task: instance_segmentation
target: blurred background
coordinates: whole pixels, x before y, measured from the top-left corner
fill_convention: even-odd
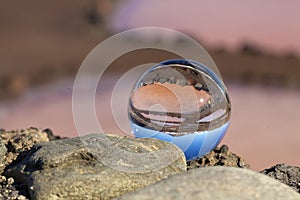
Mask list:
[[[220,70],[232,101],[232,116],[229,130],[222,142],[229,145],[230,149],[245,158],[254,170],[261,170],[277,163],[286,163],[300,166],[300,130],[298,126],[300,121],[300,14],[299,10],[300,2],[293,0],[282,1],[278,0],[248,1],[229,0],[222,4],[216,1],[191,0],[187,2],[178,0],[153,1],[139,0],[69,0],[39,1],[35,0],[19,1],[1,1],[0,16],[0,128],[8,130],[26,128],[32,126],[44,129],[49,128],[57,135],[68,137],[77,136],[72,116],[72,87],[78,69],[89,52],[102,41],[116,33],[132,28],[149,26],[169,28],[183,32],[200,42],[210,54]],[[173,57],[167,53],[150,51],[134,52],[117,59],[105,74],[98,87],[97,100],[97,113],[105,132],[118,134],[122,134],[114,122],[110,106],[111,91],[119,77],[128,70],[138,64],[150,62],[159,62]],[[183,41],[170,35],[161,35],[157,32],[133,38],[133,42],[151,41],[156,42],[165,42],[180,46]]]

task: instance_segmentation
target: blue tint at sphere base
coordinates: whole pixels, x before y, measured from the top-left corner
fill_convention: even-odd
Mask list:
[[[138,138],[154,138],[172,143],[179,147],[184,153],[187,161],[203,157],[217,146],[221,141],[225,134],[229,126],[229,122],[222,126],[213,130],[200,132],[181,136],[172,136],[168,134],[161,132],[142,127],[134,123],[131,123],[131,128],[135,137]]]

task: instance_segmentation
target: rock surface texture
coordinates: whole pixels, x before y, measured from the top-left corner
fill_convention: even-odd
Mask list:
[[[27,129],[24,129],[11,131],[7,131],[0,128],[0,144],[0,154],[2,158],[0,165],[0,170],[2,175],[3,170],[12,162],[16,160],[16,159],[22,152],[30,150],[32,146],[39,143],[48,142],[53,135],[51,131],[45,131],[35,128],[31,128]],[[16,183],[12,177],[0,176],[0,199],[8,199],[12,200],[17,199],[27,199],[28,195],[27,190],[25,185],[21,183]]]
[[[16,159],[19,154],[20,153],[27,150],[30,150],[33,145],[44,142],[48,142],[49,140],[47,132],[40,130],[36,128],[31,128],[27,129],[23,129],[21,130],[9,131],[1,130],[0,132],[0,136],[3,142],[7,149],[7,153],[4,157],[0,167],[1,173],[5,167],[9,164]]]
[[[226,166],[242,168],[250,168],[250,165],[246,163],[244,159],[237,155],[229,151],[229,149],[227,145],[223,145],[220,147],[216,148],[212,151],[202,158],[190,161],[187,162],[187,169],[189,170],[191,169],[204,167],[211,166]]]
[[[0,139],[0,162],[1,164],[7,152],[7,149],[1,138]]]
[[[25,193],[26,187],[27,186],[20,184],[15,184],[14,179],[10,177],[11,178],[7,178],[4,176],[0,176],[0,183],[1,187],[0,192],[0,200],[5,200],[9,199],[10,200],[28,200],[26,191]]]
[[[272,178],[276,179],[285,184],[291,187],[297,191],[299,194],[300,192],[300,167],[292,166],[290,166],[286,164],[278,164],[268,169],[266,169],[260,172]]]
[[[150,200],[154,199],[159,200],[188,199],[211,200],[219,199],[226,200],[255,200],[300,200],[300,194],[299,194],[289,187],[279,182],[264,175],[245,169],[217,166],[219,167],[207,167],[198,169],[194,169],[187,172],[175,175],[146,188],[127,194],[117,199],[128,200]]]
[[[111,135],[99,134],[92,134],[80,138],[62,139],[36,145],[29,151],[19,156],[17,160],[9,166],[5,173],[6,176],[12,176],[16,181],[26,183],[31,199],[43,199],[47,200],[56,199],[109,199],[138,189],[166,178],[169,176],[186,170],[186,161],[184,155],[180,149],[169,143],[154,139],[133,139]]]

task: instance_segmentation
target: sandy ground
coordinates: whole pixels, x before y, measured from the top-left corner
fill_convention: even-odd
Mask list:
[[[271,88],[263,88],[256,86],[248,86],[228,85],[228,88],[232,103],[232,114],[230,127],[222,142],[228,145],[232,151],[244,157],[254,170],[261,170],[271,166],[277,163],[286,163],[300,166],[300,160],[299,156],[300,148],[300,134],[299,130],[300,114],[300,91]],[[42,128],[48,128],[52,129],[54,133],[62,136],[71,137],[78,136],[74,123],[72,113],[72,81],[66,80],[56,84],[28,91],[23,97],[18,100],[0,104],[0,127],[9,130],[19,128],[25,128],[31,126]],[[108,133],[123,134],[114,121],[111,110],[111,91],[103,89],[98,91],[96,97],[96,108],[99,121],[104,131]],[[123,94],[119,94],[121,99]]]

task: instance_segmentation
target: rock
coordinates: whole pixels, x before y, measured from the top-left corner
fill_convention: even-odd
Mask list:
[[[2,158],[0,166],[1,175],[5,167],[7,167],[10,163],[14,161],[20,153],[30,150],[33,145],[44,142],[48,142],[49,140],[48,135],[47,137],[47,132],[32,127],[32,128],[27,129],[8,131],[3,130],[5,129],[0,129],[0,158]],[[1,176],[0,183],[0,199],[27,199],[28,195],[27,188],[22,184],[16,183],[13,178]]]
[[[1,184],[0,191],[0,200],[4,199],[17,200],[24,200],[29,199],[26,197],[28,193],[24,192],[26,190],[25,185],[21,184],[17,184],[15,183],[13,178],[7,178],[4,176],[0,176],[0,186]]]
[[[0,162],[1,164],[4,158],[6,153],[7,153],[7,149],[1,138],[0,139]]]
[[[48,142],[49,140],[46,132],[43,131],[33,127],[30,127],[32,128],[18,130],[8,131],[4,131],[0,132],[0,136],[8,149],[9,152],[18,153],[19,153],[25,150],[29,150],[33,145],[43,142]]]
[[[47,133],[47,138],[48,136],[49,141],[61,139],[66,139],[66,137],[61,137],[53,134],[52,130],[50,129],[44,129],[43,132]]]
[[[17,181],[26,184],[30,194],[30,199],[109,199],[134,190],[141,188],[165,178],[169,176],[186,170],[186,161],[183,152],[176,146],[166,142],[154,139],[132,139],[118,136],[101,134],[93,134],[78,138],[65,139],[50,141],[51,142],[36,145],[29,151],[19,156],[17,161],[10,165],[5,173],[6,176],[11,176]]]
[[[205,156],[201,158],[187,162],[187,168],[188,170],[196,168],[211,166],[226,166],[244,168],[250,168],[250,165],[246,163],[244,159],[237,155],[229,151],[229,149],[227,145],[223,145],[220,147],[216,148]]]
[[[300,167],[292,166],[290,166],[286,164],[278,164],[268,169],[261,171],[261,173],[266,175],[272,178],[276,179],[285,184],[291,187],[297,191],[299,194],[300,192]]]
[[[185,199],[213,200],[217,199],[228,200],[251,200],[255,199],[268,200],[300,200],[300,195],[292,189],[285,185],[264,175],[245,169],[218,166],[216,167],[207,167],[198,169],[194,169],[187,172],[178,174],[161,181],[146,188],[125,195],[116,199],[129,200],[144,200],[148,199],[150,200],[154,199],[158,200]]]
[[[0,137],[5,145],[7,149],[7,153],[4,157],[3,160],[0,165],[0,172],[2,173],[3,169],[9,164],[16,159],[19,154],[20,153],[27,150],[30,150],[33,145],[44,142],[48,142],[49,140],[47,136],[47,133],[43,131],[36,128],[30,127],[32,128],[26,129],[9,131],[1,130],[0,133]]]

